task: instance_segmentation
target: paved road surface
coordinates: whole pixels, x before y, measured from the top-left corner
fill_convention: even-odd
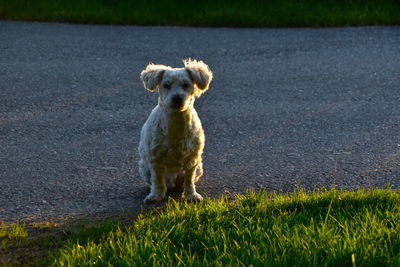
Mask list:
[[[92,26],[14,22],[3,22],[0,28],[0,220],[8,221],[20,218],[40,219],[59,216],[94,215],[139,209],[148,189],[137,173],[137,148],[140,128],[156,102],[156,96],[143,89],[138,77],[141,70],[150,62],[179,66],[182,58],[190,57],[205,60],[214,72],[215,79],[210,90],[195,103],[206,133],[206,147],[204,157],[204,176],[198,185],[199,192],[215,198],[225,191],[241,193],[247,189],[264,187],[269,190],[292,190],[297,184],[307,188],[336,185],[345,189],[376,186],[383,187],[389,184],[400,188],[400,27],[333,28],[327,29],[231,29]]]

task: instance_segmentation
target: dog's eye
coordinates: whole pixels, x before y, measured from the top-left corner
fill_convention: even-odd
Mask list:
[[[163,86],[165,89],[170,89],[171,87],[172,86],[168,83],[164,83]]]
[[[182,85],[183,88],[186,89],[190,87],[190,83],[186,82],[185,81]]]

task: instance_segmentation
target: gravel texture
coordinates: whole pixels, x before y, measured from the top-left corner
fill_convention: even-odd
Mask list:
[[[146,91],[139,80],[139,72],[150,62],[181,67],[180,59],[190,57],[205,61],[213,70],[215,78],[208,92],[195,103],[206,134],[206,146],[204,154],[204,175],[196,188],[204,195],[218,198],[223,192],[242,193],[247,189],[264,187],[268,190],[290,191],[297,185],[308,188],[319,186],[336,186],[346,189],[368,187],[400,186],[400,27],[371,27],[315,29],[253,29],[97,26],[0,21],[0,221],[53,218],[61,216],[92,216],[138,210],[149,189],[137,174],[139,131],[157,100],[157,95]]]

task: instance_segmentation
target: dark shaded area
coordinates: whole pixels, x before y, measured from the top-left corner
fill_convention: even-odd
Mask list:
[[[0,19],[62,22],[77,23],[102,24],[143,25],[229,27],[304,27],[364,25],[400,25],[400,2],[396,0],[284,0],[220,0],[216,1],[204,0],[137,0],[133,1],[125,0],[76,0],[72,1],[66,0],[44,0],[38,1],[22,0],[4,1],[0,2]]]

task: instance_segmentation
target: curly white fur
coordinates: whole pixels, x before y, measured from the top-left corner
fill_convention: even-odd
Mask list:
[[[139,169],[141,175],[145,181],[151,184],[150,193],[143,201],[147,204],[160,202],[164,197],[168,188],[179,188],[183,186],[183,192],[182,197],[188,200],[201,200],[202,196],[196,192],[195,184],[202,175],[202,155],[205,139],[200,120],[193,105],[196,98],[206,91],[212,79],[212,73],[207,65],[203,62],[190,59],[185,59],[183,68],[173,68],[162,65],[149,64],[141,73],[141,79],[146,89],[150,91],[159,91],[158,105],[153,110],[142,128],[139,149],[140,158]]]

